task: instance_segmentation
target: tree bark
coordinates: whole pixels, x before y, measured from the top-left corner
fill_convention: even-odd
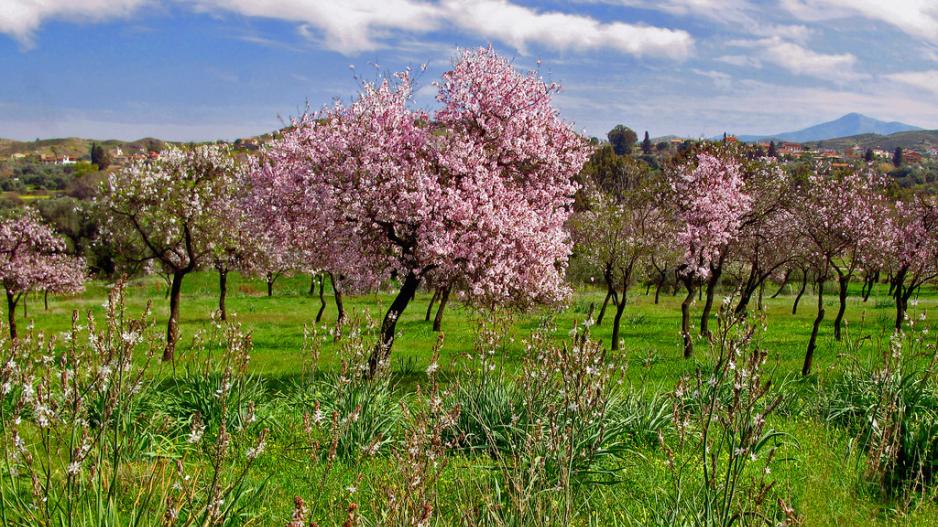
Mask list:
[[[439,305],[433,324],[433,331],[437,332],[441,331],[441,327],[444,311],[447,304],[451,289],[451,286],[446,286],[443,290],[440,296]]]
[[[760,311],[765,311],[766,307],[764,301],[765,281],[764,279],[760,281],[758,288],[758,307]]]
[[[421,278],[411,271],[406,277],[398,294],[387,311],[382,324],[380,339],[373,350],[369,362],[369,377],[374,377],[380,365],[386,362],[389,358],[395,337],[396,325],[398,320],[406,308],[415,291],[419,286]]]
[[[274,278],[272,273],[267,273],[266,277],[267,285],[267,295],[268,297],[272,297],[273,292]]]
[[[227,280],[228,270],[218,270],[219,278],[219,307],[220,317],[222,321],[227,321],[226,301],[227,293]]]
[[[817,315],[814,321],[812,331],[806,353],[802,370],[802,376],[808,376],[811,372],[813,358],[816,347],[816,342],[820,326],[824,318],[825,314],[823,301],[824,289],[824,281],[819,279],[817,284],[818,300],[818,304]]]
[[[615,302],[616,311],[614,316],[612,336],[611,349],[616,352],[619,348],[621,320],[626,303],[626,296],[624,291],[621,302]]]
[[[316,291],[317,274],[311,273],[310,276],[311,279],[308,294],[310,296],[314,296]]]
[[[167,328],[167,340],[162,359],[164,361],[173,361],[174,355],[178,334],[178,327],[179,305],[181,293],[181,287],[183,279],[186,273],[181,271],[177,271],[173,273],[170,293],[170,313]]]
[[[48,290],[45,290],[43,293],[44,306],[44,310],[47,311],[49,310],[48,297]]]
[[[693,353],[693,340],[690,331],[690,306],[694,299],[696,288],[692,278],[688,277],[684,279],[684,284],[687,291],[687,294],[681,305],[682,319],[681,326],[684,345],[684,358],[686,359],[691,357]]]
[[[15,316],[15,312],[18,299],[8,288],[6,292],[8,311],[8,322],[11,340],[16,340],[18,336]]]
[[[808,280],[808,276],[807,271],[803,271],[802,283],[800,289],[793,304],[792,310],[792,314],[795,315],[797,314],[797,310],[800,300],[805,292],[807,286]]]
[[[893,280],[894,298],[896,302],[896,309],[895,330],[899,331],[903,328],[907,307],[907,302],[910,295],[905,295],[905,290],[904,283],[907,272],[907,269],[900,269]]]
[[[655,290],[654,303],[655,305],[659,305],[661,287],[662,288],[666,281],[664,275],[662,275],[656,284]]]
[[[432,296],[428,305],[425,315],[425,322],[429,322],[431,319],[431,317],[435,303],[440,295],[440,288],[435,288]]]
[[[321,321],[323,314],[326,308],[326,303],[324,295],[324,275],[319,273],[319,287],[318,285],[319,291],[320,307],[315,318],[315,322],[318,323]]]
[[[337,280],[334,274],[329,273],[334,292],[334,299],[338,313],[337,316],[337,325],[340,325],[344,323],[346,316],[344,308],[342,288],[340,284],[341,276]]]
[[[709,321],[713,305],[715,290],[721,277],[723,269],[722,260],[722,256],[720,262],[716,267],[711,267],[711,274],[708,280],[706,290],[706,298],[701,315],[700,328],[700,334],[709,338],[711,334],[709,327]]]
[[[598,327],[602,323],[609,301],[613,294],[613,291],[607,286],[607,292],[603,302],[599,313],[597,317],[596,324]]]
[[[850,276],[848,274],[844,274],[838,271],[839,297],[839,306],[837,314],[834,321],[834,335],[836,341],[841,341],[841,330],[846,308],[846,304],[848,292],[849,280]]]

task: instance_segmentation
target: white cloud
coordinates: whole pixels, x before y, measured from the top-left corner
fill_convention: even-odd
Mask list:
[[[816,77],[820,79],[841,82],[863,79],[869,76],[855,71],[854,67],[857,62],[856,58],[852,53],[832,54],[819,53],[801,45],[776,37],[763,39],[730,41],[727,45],[754,48],[760,59],[778,66],[795,75]]]
[[[901,72],[885,75],[885,78],[919,88],[923,90],[938,94],[938,70],[927,70],[925,71],[917,71]]]
[[[48,19],[64,19],[93,22],[128,16],[149,0],[3,0],[0,9],[0,33],[5,33],[12,36],[25,46],[31,46],[34,32]]]
[[[441,13],[438,5],[414,0],[196,0],[196,8],[208,12],[220,9],[251,17],[260,17],[284,20],[301,24],[300,29],[308,34],[310,26],[322,33],[321,43],[324,47],[349,54],[380,48],[379,40],[396,31],[422,33],[437,29]]]
[[[686,31],[636,25],[620,22],[602,23],[590,17],[556,12],[540,12],[502,0],[444,0],[443,6],[450,21],[462,29],[486,38],[498,40],[514,47],[523,53],[530,44],[537,44],[559,50],[570,49],[580,50],[609,48],[637,56],[651,55],[682,59],[689,55],[693,47],[693,38]]]
[[[882,22],[893,26],[910,35],[932,42],[938,43],[938,3],[934,0],[783,0],[783,6],[793,15],[805,21],[819,21],[858,16]]]

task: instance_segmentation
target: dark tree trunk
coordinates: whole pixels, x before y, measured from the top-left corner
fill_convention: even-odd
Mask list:
[[[759,282],[758,270],[755,267],[751,268],[748,276],[740,288],[740,297],[734,311],[737,316],[745,316],[750,302],[751,302],[752,296],[758,288]]]
[[[823,301],[824,289],[824,281],[819,279],[817,284],[818,300],[817,316],[814,321],[812,331],[806,353],[802,370],[802,376],[808,376],[811,372],[813,358],[816,347],[816,342],[820,326],[824,318],[825,314]]]
[[[425,315],[425,322],[430,322],[433,308],[440,295],[440,288],[435,288],[432,296],[428,305]]]
[[[711,267],[711,273],[707,283],[706,292],[706,298],[701,315],[700,326],[700,334],[709,338],[711,334],[709,327],[709,321],[712,310],[715,293],[716,288],[722,275],[723,268],[722,257],[720,263],[715,267]]]
[[[267,273],[266,277],[267,287],[267,296],[272,298],[274,282],[274,277],[272,273]]]
[[[341,279],[341,274],[338,280],[333,273],[330,273],[330,278],[334,292],[334,299],[338,313],[337,316],[337,327],[339,327],[345,322],[346,314],[344,308],[342,288],[340,283]]]
[[[661,287],[662,288],[666,281],[665,275],[662,273],[657,283],[656,284],[655,291],[654,304],[657,305],[659,304]]]
[[[317,274],[310,273],[310,277],[311,279],[308,294],[310,296],[314,296],[316,291],[317,279]]]
[[[178,328],[179,306],[182,282],[186,273],[181,271],[173,272],[170,294],[170,312],[167,327],[167,343],[162,357],[163,361],[172,361],[174,358],[174,353],[178,336]]]
[[[834,332],[835,340],[841,341],[842,326],[845,313],[850,274],[843,274],[838,271],[839,299],[839,306],[837,314],[834,321]]]
[[[219,307],[220,317],[223,322],[227,320],[226,302],[227,292],[227,280],[228,270],[218,270],[219,278]]]
[[[879,277],[880,272],[877,271],[869,276],[867,282],[867,286],[863,294],[863,303],[867,302],[869,297],[874,289]]]
[[[47,290],[43,292],[44,308],[45,312],[49,310],[48,297],[48,292]]]
[[[318,280],[319,284],[318,287],[319,291],[320,307],[315,318],[315,322],[318,323],[321,321],[323,314],[326,308],[326,303],[324,295],[324,274],[319,274]]]
[[[907,272],[905,269],[900,269],[893,281],[894,296],[896,303],[896,308],[895,331],[901,330],[904,324],[907,308],[907,304],[910,294],[906,294],[904,283]]]
[[[805,292],[807,287],[808,277],[806,269],[803,273],[802,282],[801,286],[792,307],[792,314],[795,315],[797,314],[797,310],[800,300]]]
[[[369,362],[369,376],[373,377],[382,363],[386,362],[390,355],[395,336],[397,322],[404,311],[420,283],[420,277],[413,273],[408,273],[402,285],[401,289],[389,308],[384,318],[381,329],[380,340],[373,350]]]
[[[447,304],[451,289],[451,286],[446,286],[442,291],[440,296],[439,305],[433,324],[433,331],[437,332],[441,331],[441,326],[445,308]]]
[[[609,301],[613,294],[613,292],[611,288],[607,286],[607,292],[603,302],[599,313],[597,317],[596,324],[598,327],[602,323]]]
[[[787,285],[791,272],[789,268],[785,273],[781,282],[781,284],[778,289],[771,297],[773,299],[777,298],[782,292]]]
[[[693,340],[690,331],[690,307],[695,295],[697,288],[692,278],[688,277],[684,279],[684,284],[687,291],[687,294],[681,305],[682,318],[681,325],[684,347],[684,358],[686,359],[691,357],[693,353]]]
[[[611,349],[615,351],[619,349],[621,320],[626,304],[624,294],[621,302],[615,302],[615,306],[616,308],[613,323],[613,329],[611,339]]]
[[[10,290],[6,291],[8,311],[8,322],[11,340],[16,340],[18,336],[15,316],[15,312],[18,299]]]
[[[758,291],[758,307],[760,311],[765,311],[764,295],[765,287],[765,280],[760,280]]]
[[[28,292],[23,292],[22,295],[23,307],[23,311],[24,319],[28,318]]]

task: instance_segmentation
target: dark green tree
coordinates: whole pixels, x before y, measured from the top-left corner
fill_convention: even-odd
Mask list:
[[[100,145],[93,143],[90,154],[91,158],[91,163],[97,165],[99,170],[105,170],[111,163],[111,159],[110,155],[105,148]]]
[[[653,150],[653,146],[649,136],[649,132],[645,130],[644,137],[642,144],[642,150],[643,154],[647,155],[651,154]]]
[[[776,145],[774,141],[770,141],[767,156],[770,157],[776,157],[778,156],[777,149]]]
[[[893,163],[896,168],[902,167],[903,162],[903,151],[901,147],[896,147],[893,157]]]
[[[637,134],[631,129],[621,124],[614,127],[607,135],[608,140],[617,155],[627,155],[631,154],[632,149],[637,140]]]
[[[873,161],[874,159],[874,154],[872,149],[871,148],[867,148],[864,155],[864,160],[869,163]]]

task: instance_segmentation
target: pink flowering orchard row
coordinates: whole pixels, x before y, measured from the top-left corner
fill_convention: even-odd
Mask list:
[[[896,330],[901,329],[909,297],[925,283],[938,276],[938,208],[933,198],[919,196],[904,200],[892,200],[884,177],[862,166],[837,173],[820,166],[804,178],[795,176],[769,158],[750,158],[744,150],[718,145],[705,147],[685,163],[667,169],[664,180],[639,179],[628,192],[612,191],[586,181],[584,210],[571,222],[580,252],[588,265],[603,277],[616,310],[612,336],[616,338],[627,290],[642,271],[660,288],[669,268],[688,291],[682,305],[681,329],[686,357],[692,355],[694,338],[690,323],[690,308],[700,287],[707,287],[700,327],[701,336],[709,336],[707,327],[716,287],[723,280],[735,284],[738,295],[737,314],[744,315],[752,296],[773,275],[785,283],[793,268],[800,270],[804,278],[799,299],[810,275],[818,289],[818,308],[804,362],[803,374],[810,373],[819,328],[824,319],[824,283],[837,279],[840,306],[834,321],[835,337],[840,340],[849,282],[862,270],[866,289],[880,272],[888,272],[897,307]]]

